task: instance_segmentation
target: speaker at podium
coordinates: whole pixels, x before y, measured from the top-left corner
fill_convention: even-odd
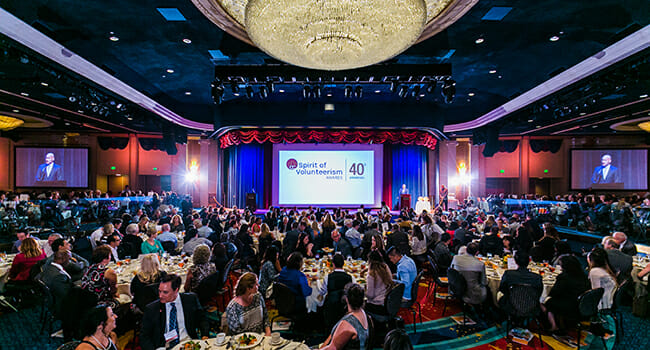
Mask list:
[[[254,211],[257,209],[256,204],[256,193],[252,192],[254,193],[247,193],[246,196],[246,207],[250,208],[253,212]]]
[[[405,209],[403,208],[410,209],[411,207],[411,195],[409,194],[401,194],[400,197],[400,210]]]

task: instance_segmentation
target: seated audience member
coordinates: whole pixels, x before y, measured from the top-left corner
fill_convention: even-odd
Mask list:
[[[521,252],[517,251],[514,256],[514,259],[517,265],[517,270],[506,270],[503,275],[500,282],[499,291],[503,293],[503,297],[499,299],[499,307],[506,312],[508,312],[513,308],[510,304],[509,295],[510,287],[519,284],[526,284],[532,286],[540,296],[543,290],[543,284],[541,275],[528,271],[528,266],[530,259],[529,255],[525,252]]]
[[[275,238],[269,227],[266,223],[262,223],[258,240],[259,251],[262,252],[266,252],[266,250],[275,240]]]
[[[346,272],[343,269],[345,261],[342,255],[338,253],[332,257],[334,270],[326,276],[326,277],[319,286],[319,294],[325,296],[324,304],[323,305],[325,317],[325,322],[330,326],[334,324],[343,314],[344,305],[342,303],[341,299],[344,287],[349,283],[353,282],[352,277]]]
[[[140,217],[138,221],[138,226],[139,232],[145,233],[149,232],[148,231],[149,218],[145,215]]]
[[[498,228],[495,224],[485,234],[479,241],[479,250],[482,255],[487,256],[488,254],[495,255],[503,255],[503,243],[501,239],[498,235]]]
[[[560,240],[559,240],[557,241],[556,241],[554,246],[555,252],[553,260],[551,261],[551,265],[554,266],[559,265],[559,259],[563,256],[568,254],[572,254],[572,251],[570,246],[568,242]]]
[[[616,277],[611,268],[609,263],[607,254],[603,248],[595,248],[587,255],[587,260],[589,264],[589,272],[588,276],[591,283],[591,289],[602,288],[604,289],[604,293],[599,305],[599,309],[610,309],[613,302],[614,294],[618,286],[616,281]]]
[[[181,251],[189,255],[193,254],[195,248],[200,245],[207,245],[211,247],[213,243],[208,239],[203,237],[199,237],[195,230],[194,232],[187,231],[185,235],[192,235],[190,239],[186,242],[185,242]]]
[[[59,318],[61,314],[61,305],[64,298],[65,298],[73,284],[71,277],[65,269],[70,260],[70,252],[64,250],[60,250],[52,255],[52,263],[44,265],[44,268],[39,277],[41,281],[47,285],[52,295],[53,313],[55,317]]]
[[[14,243],[12,247],[11,252],[12,254],[17,253],[19,253],[19,248],[25,238],[29,238],[30,236],[30,234],[25,232],[17,232],[16,235],[17,239]]]
[[[459,246],[464,246],[471,242],[475,237],[473,232],[469,231],[469,223],[466,221],[462,221],[459,228],[457,228],[454,232],[454,240],[457,240]]]
[[[579,314],[578,305],[578,297],[584,292],[590,289],[590,283],[579,261],[575,256],[569,255],[564,255],[559,258],[559,265],[561,266],[562,272],[557,276],[554,284],[549,293],[549,297],[542,306],[542,310],[547,313],[551,332],[567,329],[561,324],[563,319],[576,319]]]
[[[364,251],[364,259],[367,260],[369,255],[372,251],[376,251],[383,257],[384,261],[384,262],[388,263],[389,261],[388,256],[384,247],[384,242],[382,237],[380,236],[375,236],[370,239],[370,246],[368,252]]]
[[[291,225],[291,230],[287,231],[285,236],[282,242],[283,243],[282,254],[283,260],[288,259],[289,255],[294,252],[299,239],[300,232],[298,230],[299,225],[298,222],[293,222]]]
[[[621,232],[616,232],[613,234],[613,238],[619,245],[619,249],[624,253],[631,256],[635,256],[637,254],[637,250],[636,246],[634,242],[630,241],[625,233]]]
[[[14,281],[29,281],[31,268],[39,261],[46,259],[46,256],[35,239],[31,237],[27,237],[22,240],[22,244],[18,247],[20,252],[15,256],[9,271],[9,280]]]
[[[114,233],[114,227],[112,223],[107,223],[101,227],[93,232],[90,237],[91,237],[91,243],[94,249],[99,245],[106,243],[106,239],[112,234]]]
[[[123,236],[124,235],[120,232],[120,228],[121,228],[123,224],[123,220],[120,218],[115,218],[111,220],[114,228],[114,233],[119,235],[121,239]]]
[[[395,246],[388,249],[388,255],[391,262],[397,266],[396,280],[404,284],[405,286],[404,292],[402,298],[402,303],[408,303],[411,299],[411,295],[412,285],[417,275],[417,270],[415,264],[412,259],[407,256],[402,254]]]
[[[387,241],[386,246],[389,250],[391,247],[395,247],[401,254],[406,255],[410,254],[411,250],[409,243],[409,239],[407,234],[401,230],[400,231],[399,225],[394,224],[392,227],[392,232],[387,237]]]
[[[365,293],[363,287],[351,283],[346,286],[344,293],[348,312],[333,328],[330,335],[325,341],[321,349],[331,350],[354,349],[366,350],[372,347],[369,330],[370,324],[368,317],[363,309]]]
[[[535,243],[535,246],[538,247],[536,261],[540,261],[538,260],[549,262],[553,259],[555,251],[555,244],[557,241],[557,232],[555,228],[549,223],[545,223],[543,226],[544,230],[544,234],[542,238]]]
[[[398,329],[394,329],[387,333],[384,339],[384,345],[383,350],[413,350],[413,346],[409,336],[405,330],[397,328]]]
[[[198,298],[195,293],[179,293],[182,281],[180,276],[173,274],[168,274],[161,278],[158,291],[159,299],[146,306],[142,320],[142,327],[140,335],[140,345],[143,350],[152,350],[165,347],[168,342],[170,349],[180,343],[191,339],[207,339],[209,332],[209,326]],[[196,329],[200,329],[200,338]]]
[[[332,232],[331,237],[333,242],[333,246],[334,252],[338,252],[342,255],[346,257],[353,255],[352,247],[346,239],[342,237],[338,229],[336,229]]]
[[[366,279],[367,283],[367,301],[365,307],[366,311],[370,313],[383,315],[385,313],[384,304],[386,295],[394,283],[392,279],[391,271],[385,262],[383,256],[377,251],[373,251],[368,255],[369,266]]]
[[[193,264],[188,271],[184,290],[188,292],[196,292],[198,286],[204,279],[217,271],[216,266],[210,260],[211,251],[209,246],[202,244],[197,246],[196,247],[192,255]]]
[[[619,284],[631,277],[631,273],[633,266],[633,257],[624,253],[619,250],[619,245],[614,238],[607,240],[604,247],[607,254],[610,266],[617,277],[617,281]]]
[[[178,242],[177,238],[175,234],[171,232],[171,228],[169,224],[163,224],[161,228],[162,230],[161,234],[159,234],[157,238],[161,243],[164,242],[172,242],[174,245],[174,250],[177,246]]]
[[[89,310],[81,323],[81,330],[83,337],[82,341],[74,350],[117,350],[117,336],[115,332],[117,316],[113,312],[111,307],[102,306],[98,306]]]
[[[170,225],[170,231],[173,232],[178,232],[185,231],[185,227],[182,221],[182,219],[180,215],[177,214],[172,217]]]
[[[461,254],[459,249],[459,255],[454,256],[450,267],[460,272],[467,282],[467,291],[463,298],[464,302],[473,305],[477,305],[481,304],[486,300],[487,294],[487,281],[485,265],[474,256],[478,253],[478,243],[472,241],[466,248],[466,254]]]
[[[248,264],[255,265],[256,263],[255,259],[255,255],[254,242],[249,231],[249,224],[242,224],[239,231],[235,237],[235,242],[239,250],[240,259]]]
[[[265,297],[268,289],[276,278],[281,270],[281,267],[279,261],[279,251],[275,246],[271,245],[266,250],[262,262],[262,266],[260,270],[260,277],[259,281],[260,287],[260,293]],[[262,224],[263,227],[265,224]]]
[[[314,254],[313,249],[314,245],[312,242],[308,233],[302,232],[304,233],[300,233],[299,238],[295,251],[299,252],[306,258],[313,258]]]
[[[160,255],[164,253],[164,250],[160,242],[157,238],[157,232],[155,226],[149,226],[147,233],[147,239],[141,245],[141,254],[148,254],[155,253]]]
[[[139,231],[139,228],[137,224],[130,224],[125,228],[126,233],[122,241],[123,249],[126,255],[121,258],[126,258],[127,256],[131,258],[137,258],[141,253],[141,248],[143,241],[138,235]],[[129,248],[125,250],[124,248]]]
[[[450,233],[443,233],[439,242],[436,243],[433,249],[433,254],[439,267],[439,273],[446,275],[446,272],[450,265],[453,258],[449,247],[452,242]]]
[[[110,247],[111,251],[111,260],[112,262],[116,262],[120,260],[118,252],[118,248],[121,242],[121,239],[119,235],[115,233],[112,233],[108,238],[106,242],[109,247]]]
[[[312,294],[312,290],[305,275],[301,270],[303,259],[302,255],[298,252],[293,252],[287,260],[286,266],[281,270],[279,276],[278,274],[277,282],[284,284],[291,290],[295,297],[295,299],[297,314],[301,314],[306,313],[306,297]]]
[[[355,249],[357,248],[361,245],[362,239],[360,232],[358,231],[360,227],[360,222],[357,220],[353,220],[349,229],[347,229],[345,233],[345,237],[348,241],[354,250]]]
[[[513,254],[514,240],[511,235],[505,234],[507,235],[503,235],[502,239],[503,245],[503,254],[506,255],[511,255]]]
[[[72,246],[69,241],[62,238],[56,240],[51,244],[55,254],[59,251],[68,251],[70,258],[68,264],[64,267],[66,271],[71,277],[73,282],[79,280],[83,275],[85,271],[90,265],[88,261],[74,252],[72,252]],[[53,256],[47,259],[46,265],[50,263],[53,259]]]
[[[142,257],[140,263],[140,269],[133,278],[130,285],[130,291],[133,298],[133,302],[141,311],[151,302],[155,301],[157,298],[157,285],[154,292],[149,286],[158,284],[163,276],[167,273],[164,271],[160,270],[159,260],[157,254],[147,254]]]
[[[197,231],[199,237],[208,238],[213,231],[209,226],[203,226],[202,220],[200,219],[195,219],[193,222],[194,227]]]
[[[48,258],[52,256],[54,252],[52,248],[52,244],[56,239],[60,239],[63,238],[61,234],[55,233],[53,233],[48,236],[48,240],[47,241],[43,246],[42,248]]]
[[[215,264],[217,271],[223,272],[227,264],[230,260],[228,256],[226,246],[222,243],[216,243],[213,247],[210,261]]]
[[[369,229],[366,231],[364,233],[361,246],[364,248],[364,260],[367,256],[369,251],[370,251],[372,243],[372,238],[375,237],[382,239],[382,235],[381,234],[378,230],[378,223],[376,222],[371,222],[369,225]]]
[[[411,248],[412,250],[411,255],[414,261],[420,266],[427,260],[426,256],[428,251],[427,246],[427,242],[426,238],[419,225],[414,225],[412,234],[411,239]]]
[[[533,240],[531,236],[530,231],[524,226],[519,226],[516,231],[515,239],[515,243],[514,250],[519,250],[529,252],[533,246]]]
[[[95,294],[99,303],[107,306],[116,307],[120,305],[116,298],[116,291],[117,275],[114,270],[107,267],[110,261],[111,250],[108,246],[104,245],[98,247],[93,251],[92,264],[85,273],[81,280],[81,288]]]
[[[228,330],[228,334],[238,334],[246,332],[262,333],[268,336],[272,335],[265,302],[258,290],[259,285],[255,274],[249,272],[242,275],[239,279],[235,288],[235,298],[230,301],[225,311],[225,316],[227,320]]]

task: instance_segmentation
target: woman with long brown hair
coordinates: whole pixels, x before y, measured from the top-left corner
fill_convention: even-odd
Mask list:
[[[331,233],[336,229],[336,224],[332,217],[329,211],[325,216],[322,225],[321,224],[322,229],[321,236],[322,234],[321,243],[322,247],[333,247],[333,242],[331,237]]]
[[[366,310],[371,313],[375,313],[382,314],[384,311],[384,302],[386,295],[392,286],[393,282],[391,271],[385,262],[381,254],[376,250],[369,253],[369,267],[367,275],[367,295]]]
[[[23,239],[19,248],[19,252],[15,257],[9,272],[9,279],[13,281],[24,281],[29,280],[31,267],[37,263],[37,262],[46,258],[46,256],[35,239],[30,237]]]

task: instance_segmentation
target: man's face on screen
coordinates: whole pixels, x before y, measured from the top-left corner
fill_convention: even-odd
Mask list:
[[[50,164],[54,162],[55,158],[53,154],[52,153],[48,153],[45,158],[45,160],[46,164]]]
[[[611,157],[607,155],[606,155],[601,158],[601,164],[602,166],[606,166],[610,164],[611,162]]]

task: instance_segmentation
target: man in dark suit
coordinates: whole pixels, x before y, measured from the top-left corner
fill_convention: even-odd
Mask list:
[[[611,164],[612,160],[611,155],[606,154],[601,157],[601,166],[597,166],[594,170],[591,179],[592,184],[607,184],[622,183],[621,176],[619,169]]]
[[[331,235],[333,242],[333,247],[335,252],[340,252],[341,255],[345,257],[352,256],[353,252],[351,244],[344,238],[341,235],[338,228],[331,233]]]
[[[537,293],[538,299],[543,290],[543,286],[542,277],[538,274],[529,271],[527,267],[529,263],[529,255],[525,252],[517,251],[514,256],[515,261],[518,267],[518,270],[507,270],[502,277],[499,288],[499,291],[504,294],[498,303],[501,309],[507,312],[512,308],[509,302],[509,292],[510,286],[518,284],[524,284],[531,285]]]
[[[53,311],[55,318],[60,318],[62,302],[73,285],[71,277],[65,269],[70,260],[70,252],[62,249],[53,254],[53,259],[51,263],[45,265],[43,270],[39,276],[39,278],[49,289],[53,297]]]
[[[343,295],[343,290],[348,283],[352,283],[352,277],[342,269],[345,262],[343,255],[337,253],[333,257],[332,262],[333,260],[334,271],[327,275],[327,276],[319,286],[319,294],[325,297],[323,308],[324,317],[327,329],[332,327],[346,312],[345,306],[345,302],[341,300]]]
[[[610,266],[615,274],[617,275],[617,280],[619,284],[625,280],[631,278],[631,273],[633,266],[633,260],[632,256],[626,254],[619,250],[619,245],[614,238],[609,238],[605,243],[604,247],[607,253]]]
[[[55,159],[54,154],[50,152],[46,155],[45,159],[45,163],[40,165],[38,168],[35,179],[38,184],[38,182],[57,181],[62,181],[64,180],[62,167],[54,163]]]
[[[291,253],[295,251],[298,240],[299,239],[300,231],[298,231],[298,226],[299,226],[298,222],[293,222],[291,225],[291,230],[287,232],[283,242],[282,255],[285,261]]]
[[[208,339],[209,327],[202,308],[195,293],[179,293],[181,282],[180,276],[173,274],[162,276],[159,288],[159,299],[146,306],[143,317],[140,343],[142,350],[153,350],[167,345],[171,348],[180,342],[192,339],[199,339],[198,328],[203,339]]]
[[[630,241],[625,233],[621,232],[616,232],[613,234],[613,238],[619,246],[620,251],[626,254],[631,256],[635,256],[637,254],[637,250],[636,246],[634,242]]]

